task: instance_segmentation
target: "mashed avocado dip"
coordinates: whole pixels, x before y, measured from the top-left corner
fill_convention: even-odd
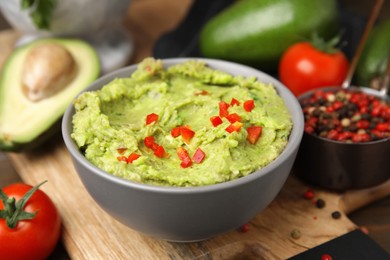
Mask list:
[[[192,60],[163,69],[162,61],[148,58],[139,64],[137,69],[129,78],[118,78],[107,84],[101,90],[82,93],[74,102],[76,112],[73,118],[73,130],[72,137],[88,160],[98,167],[112,174],[132,181],[157,185],[182,186],[197,186],[214,184],[224,182],[245,176],[265,166],[275,159],[286,146],[292,127],[290,115],[284,103],[272,85],[267,85],[252,78],[246,78],[211,69],[202,61]]]

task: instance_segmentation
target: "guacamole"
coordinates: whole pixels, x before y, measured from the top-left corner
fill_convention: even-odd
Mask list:
[[[87,159],[98,167],[114,175],[136,182],[157,185],[180,186],[194,186],[209,185],[224,182],[245,176],[269,164],[282,152],[286,145],[292,128],[292,122],[288,109],[272,85],[265,84],[252,77],[233,76],[222,71],[212,69],[200,60],[192,60],[166,68],[163,67],[162,61],[151,58],[147,58],[138,65],[137,70],[126,78],[116,78],[98,91],[83,92],[74,102],[76,112],[73,117],[73,128],[72,137]]]

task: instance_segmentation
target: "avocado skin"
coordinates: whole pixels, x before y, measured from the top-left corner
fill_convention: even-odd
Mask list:
[[[242,0],[228,7],[214,17],[202,28],[200,36],[200,47],[202,55],[206,57],[222,59],[228,60],[249,65],[266,70],[276,70],[281,56],[286,49],[295,42],[306,40],[315,32],[326,39],[336,34],[339,27],[339,17],[337,1],[332,0]]]
[[[390,18],[385,19],[387,20],[383,20],[376,25],[374,29],[370,34],[368,38],[365,46],[361,55],[360,59],[356,68],[355,77],[355,83],[360,86],[365,86],[369,87],[372,80],[377,77],[383,76],[385,72],[388,60],[390,49]]]
[[[7,141],[0,139],[0,151],[9,152],[13,152],[17,153],[24,152],[29,152],[41,146],[42,146],[48,142],[56,135],[60,133],[61,127],[61,121],[62,117],[59,119],[45,131],[38,136],[33,139],[32,141],[23,143],[24,142]]]

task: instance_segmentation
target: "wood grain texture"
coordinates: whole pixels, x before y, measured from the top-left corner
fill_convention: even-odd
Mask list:
[[[119,223],[104,212],[93,200],[84,188],[73,167],[71,159],[59,135],[58,136],[42,149],[29,153],[9,155],[23,180],[32,184],[36,184],[46,179],[49,184],[42,186],[42,190],[49,194],[59,209],[63,222],[63,242],[69,254],[72,259],[95,259],[103,257],[109,259],[129,258],[138,259],[223,259],[240,257],[258,259],[285,259],[320,244],[353,230],[358,227],[348,219],[345,213],[361,206],[388,195],[390,188],[390,181],[371,189],[340,193],[336,193],[311,187],[315,193],[315,197],[310,200],[304,199],[303,194],[310,187],[291,176],[278,196],[264,211],[256,216],[249,224],[249,231],[244,233],[238,229],[205,241],[194,243],[172,243],[145,236]],[[317,208],[314,201],[319,198],[323,199],[327,203],[323,209]],[[295,229],[302,233],[299,239],[293,239],[290,233]],[[333,219],[331,213],[335,211],[339,211],[343,214],[340,219]]]
[[[345,215],[351,211],[390,194],[390,182],[371,189],[342,193],[335,193],[313,187],[317,198],[321,198],[327,203],[323,209],[317,208],[312,200],[307,200],[302,197],[308,186],[291,175],[281,192],[269,207],[255,217],[249,224],[249,231],[244,233],[238,230],[234,230],[211,239],[194,243],[175,243],[158,240],[143,235],[121,224],[105,213],[93,200],[83,186],[75,171],[69,154],[64,146],[60,133],[39,149],[26,153],[12,153],[8,155],[23,181],[35,185],[46,179],[49,182],[41,187],[53,199],[59,210],[63,223],[62,241],[71,259],[238,259],[285,259],[350,231],[358,227]],[[137,62],[146,56],[150,56],[154,41],[163,33],[172,29],[185,15],[192,1],[164,0],[133,0],[124,23],[132,36],[135,44],[135,52],[131,63]],[[0,63],[12,51],[13,43],[20,37],[16,31],[0,32]],[[340,219],[333,219],[330,214],[337,209],[343,213]],[[295,229],[301,231],[301,238],[293,239],[290,233]]]

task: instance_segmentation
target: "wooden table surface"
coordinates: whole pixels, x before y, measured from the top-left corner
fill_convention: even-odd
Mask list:
[[[184,1],[170,0],[164,0],[164,6],[169,12],[162,11],[155,7],[156,2],[162,0],[134,0],[129,9],[125,23],[134,40],[135,50],[130,64],[134,63],[147,56],[151,55],[153,44],[158,37],[163,33],[175,27],[175,26],[186,13],[192,1],[188,0]],[[371,237],[390,253],[390,198],[386,198],[350,214],[349,218],[356,224],[367,228]],[[14,168],[6,153],[0,153],[0,188],[7,185],[21,180],[18,174]],[[50,259],[69,259],[68,255],[60,243]],[[7,30],[9,27],[0,16],[0,30]],[[348,3],[352,1],[344,1]]]

